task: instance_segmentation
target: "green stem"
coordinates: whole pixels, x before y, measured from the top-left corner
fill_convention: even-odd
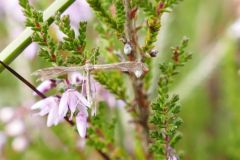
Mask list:
[[[8,45],[5,49],[1,51],[0,56],[0,60],[4,62],[6,64],[10,64],[27,46],[31,44],[31,37],[33,33],[33,32],[30,28],[26,28],[17,38]],[[52,23],[54,19],[50,18],[55,15],[58,12],[62,13],[63,12],[76,0],[56,0],[44,11],[43,16],[44,20],[50,22],[48,23]],[[0,67],[0,74],[4,69],[4,68],[1,64]]]

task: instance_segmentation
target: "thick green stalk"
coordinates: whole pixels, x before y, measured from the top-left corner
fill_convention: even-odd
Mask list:
[[[20,53],[32,42],[31,39],[33,32],[30,28],[26,28],[21,34],[4,49],[1,51],[0,56],[0,60],[7,64],[10,64]],[[76,0],[56,0],[44,11],[43,16],[43,17],[45,21],[49,21],[49,23],[52,23],[53,19],[51,17],[55,15],[58,12],[62,13],[63,12]],[[0,74],[4,69],[4,68],[0,63]]]

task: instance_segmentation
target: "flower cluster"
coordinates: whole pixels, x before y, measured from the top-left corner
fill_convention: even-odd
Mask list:
[[[47,124],[48,128],[59,123],[64,120],[65,117],[67,117],[67,113],[70,112],[70,115],[69,120],[72,121],[74,114],[77,113],[76,119],[77,129],[81,137],[85,137],[86,133],[87,124],[88,112],[87,108],[91,106],[90,105],[86,98],[86,95],[84,95],[84,87],[82,84],[82,93],[79,92],[71,86],[74,84],[79,83],[83,84],[84,78],[83,76],[77,76],[73,74],[70,79],[70,82],[67,78],[66,80],[67,84],[67,87],[61,97],[59,96],[50,96],[44,99],[39,101],[31,107],[32,110],[36,110],[36,109],[40,110],[37,115],[43,116],[48,115]],[[59,83],[61,83],[59,79],[58,83],[56,80],[47,80],[43,82],[37,87],[40,92],[45,93],[56,86]]]
[[[41,83],[37,88],[41,93],[46,93],[50,90],[62,84],[65,86],[61,88],[64,89],[64,93],[60,96],[50,96],[46,98],[35,103],[31,108],[33,110],[40,110],[36,115],[43,116],[48,115],[47,122],[47,126],[50,127],[58,124],[68,117],[69,120],[72,121],[75,115],[75,119],[77,128],[79,135],[84,138],[86,135],[87,124],[88,114],[88,109],[91,110],[90,103],[87,99],[86,86],[86,77],[81,74],[77,72],[72,72],[74,73],[69,73],[68,77],[64,81],[67,83],[62,83],[64,80],[46,80]],[[103,100],[107,102],[108,106],[112,107],[117,106],[123,106],[126,104],[121,100],[117,100],[115,97],[92,78],[91,79],[91,83],[96,84],[91,86],[91,92],[98,95],[98,99],[95,99],[95,101],[101,101]],[[80,86],[81,92],[76,89]],[[92,112],[96,112],[93,108]]]

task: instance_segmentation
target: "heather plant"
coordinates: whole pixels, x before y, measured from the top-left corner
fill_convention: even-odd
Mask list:
[[[165,53],[165,59],[158,63],[160,72],[158,78],[157,95],[152,98],[149,91],[154,73],[152,70],[153,66],[153,60],[160,54],[155,45],[161,28],[161,19],[164,14],[172,11],[181,0],[113,0],[87,0],[85,4],[90,6],[95,16],[94,22],[88,22],[86,17],[72,27],[70,15],[62,15],[58,12],[46,21],[43,12],[35,8],[26,0],[18,0],[26,18],[25,25],[33,31],[31,41],[37,43],[40,48],[37,55],[50,64],[51,68],[41,68],[33,74],[41,81],[39,86],[35,88],[31,84],[27,83],[41,99],[31,106],[32,111],[38,110],[37,115],[42,116],[47,116],[47,127],[59,125],[65,121],[71,125],[65,127],[75,127],[81,138],[86,140],[86,145],[95,149],[103,159],[155,159],[176,160],[181,158],[176,145],[182,135],[179,130],[183,121],[179,116],[180,109],[179,96],[170,94],[170,88],[180,70],[192,56],[186,50],[189,41],[185,36],[178,46],[172,48],[171,54]],[[121,133],[124,125],[130,130],[132,142],[139,142],[135,148],[143,153],[132,153],[127,145],[123,143],[125,137]],[[123,109],[130,115],[128,123],[120,126],[125,116],[121,117],[118,112]],[[93,39],[88,31],[88,27],[94,29],[98,37]],[[51,30],[52,21],[57,29],[55,33]]]

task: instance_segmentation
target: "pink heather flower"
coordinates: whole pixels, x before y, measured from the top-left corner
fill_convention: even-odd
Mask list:
[[[17,136],[23,134],[25,131],[25,126],[23,121],[19,119],[16,119],[12,121],[6,125],[5,129],[5,133],[9,136],[14,136],[12,137]]]
[[[116,99],[116,97],[111,93],[105,89],[103,90],[101,95],[103,100],[105,100],[105,101],[108,105],[108,106],[113,108],[114,107],[122,107],[126,104],[121,100]]]
[[[41,111],[37,115],[44,116],[48,114],[47,125],[49,127],[53,125],[57,125],[60,121],[62,121],[64,117],[59,116],[58,112],[59,98],[55,97],[48,97],[34,104],[31,108],[33,110],[39,109]]]
[[[168,160],[177,160],[179,159],[175,156],[172,156],[168,157]]]
[[[85,107],[81,107],[81,110],[79,112],[76,117],[76,123],[78,132],[80,136],[80,137],[84,138],[86,135],[87,123],[87,119],[88,115],[87,108]]]
[[[91,8],[87,2],[86,0],[77,0],[62,14],[65,15],[69,15],[70,17],[70,22],[73,27],[73,28],[78,34],[77,29],[78,31],[79,22],[91,21],[89,20],[91,20],[93,16]],[[58,39],[62,40],[65,36],[62,32],[57,29],[57,31]],[[54,28],[58,28],[56,27],[58,26],[54,25],[53,24]]]
[[[125,106],[125,102],[123,100],[119,100],[111,93],[95,80],[92,78],[90,79],[91,83],[91,90],[93,97],[97,97],[97,101],[105,101],[108,105],[110,107],[121,107]],[[86,96],[86,77],[81,74],[82,73],[77,72],[73,72],[69,74],[68,77],[70,84],[80,84],[82,85],[82,89],[81,94],[85,96]],[[96,111],[95,111],[93,107],[92,110],[93,116]]]
[[[85,148],[86,144],[86,139],[84,138],[78,138],[76,143],[76,147],[81,150]]]
[[[77,85],[81,85],[82,91],[81,89],[81,94],[85,96],[87,96],[86,90],[87,86],[86,87],[87,83],[87,77],[82,74],[78,72],[73,72],[68,75],[68,79],[71,85],[72,84]],[[96,81],[91,77],[90,76],[91,90],[93,98],[96,91],[95,85]]]
[[[56,87],[56,80],[46,80],[42,82],[37,88],[37,90],[43,93],[45,93],[49,91],[51,89],[55,87]],[[35,92],[32,94],[37,95]]]
[[[77,72],[72,72],[68,74],[68,79],[71,85],[72,84],[77,85],[83,83],[83,82],[85,79],[85,78],[81,73]]]
[[[58,112],[60,117],[65,117],[69,109],[70,109],[71,113],[70,119],[72,119],[73,115],[77,108],[77,106],[82,107],[89,107],[90,105],[86,98],[76,90],[74,89],[68,89],[68,90],[64,92],[60,101],[59,107],[59,111]]]
[[[0,109],[0,121],[3,121],[1,122],[6,123],[10,121],[14,116],[14,109],[11,107],[4,107]]]
[[[101,85],[98,82],[96,86],[97,90],[97,93],[98,101],[105,101],[109,107],[121,107],[125,106],[125,102],[122,100],[120,100],[116,99],[116,97]]]
[[[19,152],[23,152],[27,147],[29,142],[28,141],[26,138],[27,137],[21,136],[14,138],[12,142],[12,147],[15,151]]]
[[[6,133],[0,132],[0,156],[1,154],[1,153],[5,144],[7,140],[7,136],[4,134]]]

